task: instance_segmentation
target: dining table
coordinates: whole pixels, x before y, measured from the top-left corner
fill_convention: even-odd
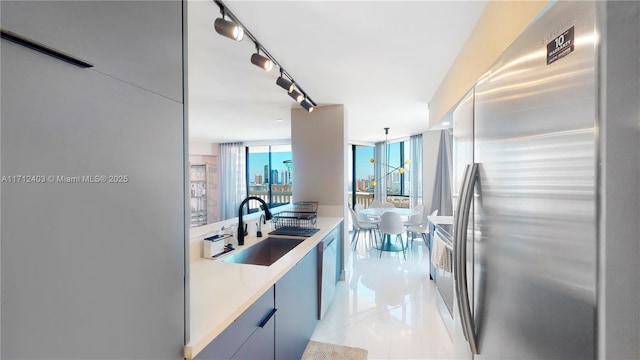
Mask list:
[[[398,213],[400,216],[408,218],[413,215],[418,214],[418,211],[413,209],[403,208],[369,208],[360,210],[360,212],[375,221],[379,221],[380,217],[386,212],[391,212]],[[379,248],[376,243],[376,249],[384,251],[398,252],[403,251],[403,247],[401,245],[395,244],[391,242],[390,236],[384,238]]]
[[[401,208],[368,208],[359,211],[369,217],[375,218],[379,218],[383,213],[388,212],[394,212],[399,214],[404,217],[409,217],[418,213],[415,209]]]

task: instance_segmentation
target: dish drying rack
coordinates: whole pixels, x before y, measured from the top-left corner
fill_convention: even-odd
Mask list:
[[[273,222],[275,229],[313,229],[317,221],[317,210],[318,202],[297,202],[293,204],[293,210],[289,211],[284,211],[277,213],[273,216]]]

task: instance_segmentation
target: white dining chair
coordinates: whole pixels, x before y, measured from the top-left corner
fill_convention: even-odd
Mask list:
[[[353,234],[351,244],[354,250],[356,249],[358,240],[361,232],[363,230],[369,233],[369,238],[371,242],[372,236],[375,237],[378,230],[378,225],[373,222],[360,222],[356,213],[353,209],[349,208],[350,213],[353,225]]]
[[[396,242],[399,238],[402,246],[402,251],[406,261],[406,247],[402,238],[402,234],[406,231],[402,221],[401,215],[395,212],[390,212],[390,211],[382,214],[379,226],[379,230],[382,235],[382,243],[380,246],[380,258],[384,247],[385,238],[389,242],[391,239],[391,235],[396,235]]]
[[[414,235],[415,233],[411,232],[408,228],[412,226],[420,226],[426,223],[426,218],[424,215],[424,206],[418,205],[413,207],[412,211],[412,215],[410,215],[408,220],[402,224],[406,227],[407,237],[407,242],[411,233],[411,245],[413,245]]]
[[[419,205],[412,207],[412,215],[410,215],[408,220],[404,222],[405,227],[406,226],[417,225],[421,225],[424,221],[425,220],[424,213],[424,206],[420,205]]]
[[[407,231],[414,234],[420,234],[426,246],[430,249],[429,242],[428,238],[430,233],[429,222],[427,216],[423,216],[423,220],[422,224],[418,225],[412,225],[406,227]],[[437,216],[438,212],[438,208],[432,212],[429,216]],[[423,214],[427,214],[424,211]]]
[[[383,203],[379,200],[372,200],[368,207],[371,208],[382,208]]]
[[[357,203],[354,207],[355,212],[357,216],[357,217],[361,223],[372,223],[379,224],[379,216],[376,216],[368,215],[362,212],[364,209],[363,205]]]
[[[384,202],[382,205],[383,208],[396,208],[396,206],[392,203],[388,202]]]

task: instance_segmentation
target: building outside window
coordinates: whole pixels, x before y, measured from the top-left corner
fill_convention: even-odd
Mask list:
[[[410,201],[411,181],[413,181],[411,174],[410,153],[410,141],[400,141],[388,145],[387,163],[389,169],[404,168],[403,172],[396,170],[391,172],[387,177],[387,202],[393,203],[396,207],[407,208],[410,206]],[[408,159],[409,163],[405,163]]]
[[[247,146],[247,176],[248,192],[249,196],[256,196],[264,200],[270,208],[287,204],[291,202],[293,181],[292,156],[291,145],[280,145],[274,146],[263,145],[259,146]],[[252,199],[249,203],[249,213],[258,211],[260,203]]]
[[[361,204],[366,208],[373,199],[374,189],[373,183],[374,177],[374,164],[369,160],[374,158],[375,147],[371,146],[352,145],[351,168],[351,175],[349,191],[349,206],[353,208],[354,202]]]

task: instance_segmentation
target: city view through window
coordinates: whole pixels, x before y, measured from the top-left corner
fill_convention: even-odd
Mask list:
[[[374,180],[374,164],[370,162],[370,158],[374,158],[374,147],[366,146],[357,146],[355,149],[355,174],[354,174],[357,192],[374,193],[374,187],[372,184],[372,180]]]
[[[287,204],[291,201],[293,178],[292,154],[290,145],[280,145],[276,146],[254,146],[248,147],[247,176],[248,191],[250,196],[256,196],[262,199],[271,207]],[[249,202],[250,212],[258,211],[259,207],[259,202],[253,200]]]
[[[280,145],[276,146],[253,146],[247,147],[247,180],[249,196],[256,196],[264,200],[270,207],[274,207],[286,204],[291,201],[294,178],[294,167],[292,163],[292,153],[290,145]],[[389,144],[387,160],[383,161],[386,175],[387,191],[386,201],[392,203],[398,207],[409,207],[409,198],[411,175],[411,165],[405,163],[410,153],[410,145],[408,141]],[[356,202],[367,208],[374,197],[375,185],[379,179],[375,179],[374,170],[376,165],[370,161],[375,157],[375,148],[371,146],[355,146],[352,159],[355,163],[355,173],[351,175],[349,190],[349,206],[353,206],[353,189],[355,188]],[[259,210],[259,202],[252,200],[249,204],[249,212],[255,212]],[[403,167],[404,172],[397,171],[398,167]]]
[[[386,201],[392,203],[398,207],[409,207],[410,175],[410,165],[405,163],[410,153],[410,143],[408,141],[393,143],[388,146],[388,158],[381,162],[385,164],[383,174],[386,175],[387,193],[387,197]],[[353,206],[353,198],[352,194],[354,186],[356,190],[356,203],[360,203],[366,208],[374,198],[375,185],[373,185],[381,179],[375,179],[374,170],[376,164],[372,163],[370,159],[374,158],[375,150],[374,146],[355,146],[352,160],[355,164],[355,174],[352,174],[354,180],[349,189],[349,206]],[[396,169],[402,166],[405,172],[401,173]],[[379,163],[378,159],[375,163]]]

